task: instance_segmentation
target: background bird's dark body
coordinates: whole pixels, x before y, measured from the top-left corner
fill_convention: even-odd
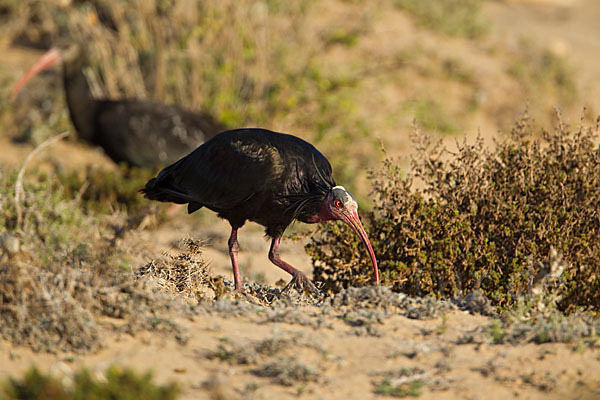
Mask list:
[[[135,99],[114,100],[94,98],[84,72],[86,60],[86,54],[79,45],[72,45],[62,51],[53,48],[40,59],[17,85],[14,96],[27,81],[36,73],[55,64],[61,59],[63,66],[63,83],[70,116],[80,138],[89,143],[101,147],[114,162],[153,169],[170,164],[190,152],[206,140],[223,131],[226,128],[207,113],[187,111],[179,107],[151,101]]]
[[[162,103],[136,99],[124,100],[94,99],[82,70],[69,67],[64,70],[64,86],[71,119],[81,138],[90,143],[100,146],[113,161],[139,167],[153,168],[170,164],[186,154],[211,137],[225,129],[207,113],[196,113]]]
[[[189,112],[173,106],[148,101],[132,100],[99,100],[93,105],[98,109],[92,120],[79,123],[79,119],[70,108],[73,122],[78,132],[83,132],[91,129],[92,135],[89,139],[80,133],[83,139],[102,148],[107,155],[116,163],[124,163],[134,166],[150,168],[155,168],[160,165],[168,165],[188,153],[213,135],[221,131],[223,127],[211,121],[211,118],[203,114]],[[86,124],[93,125],[92,127],[85,126]]]
[[[335,186],[329,162],[314,146],[297,137],[261,129],[240,129],[225,132],[216,136],[176,163],[166,168],[155,178],[149,181],[143,191],[149,199],[179,203],[188,203],[188,211],[192,212],[204,206],[216,212],[231,223],[234,228],[241,227],[246,220],[254,221],[266,227],[267,236],[280,237],[286,227],[295,219],[306,223],[318,213],[329,190]]]

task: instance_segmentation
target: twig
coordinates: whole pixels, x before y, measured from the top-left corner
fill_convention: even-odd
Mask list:
[[[90,185],[90,181],[88,180],[86,180],[82,186],[80,188],[74,200],[74,201],[76,204],[80,202],[83,196]]]
[[[23,178],[26,168],[28,164],[33,158],[33,157],[43,149],[51,145],[69,135],[70,131],[67,131],[46,140],[37,146],[26,158],[18,174],[17,179],[15,185],[15,194],[14,199],[17,216],[17,226],[21,228],[22,220],[22,213],[21,204],[23,197],[24,190],[23,189]]]

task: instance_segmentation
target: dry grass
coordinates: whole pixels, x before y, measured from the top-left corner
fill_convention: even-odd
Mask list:
[[[114,215],[109,218],[83,211],[77,200],[67,195],[55,176],[46,174],[34,169],[22,176],[23,196],[19,198],[19,210],[12,200],[17,174],[4,175],[0,182],[0,224],[3,252],[0,262],[0,280],[4,283],[0,297],[0,335],[15,343],[30,346],[36,350],[49,352],[66,351],[84,352],[97,350],[104,341],[103,328],[114,328],[99,325],[99,319],[104,316],[121,319],[120,328],[130,332],[140,329],[157,329],[177,332],[177,327],[169,321],[168,312],[179,307],[183,310],[183,305],[160,293],[144,279],[135,279],[128,266],[126,249],[116,243],[115,236],[119,230],[115,226],[128,226],[124,215]]]
[[[99,321],[100,317],[105,316],[116,318],[123,321],[122,327],[125,331],[132,332],[145,329],[177,331],[177,327],[170,322],[170,313],[179,307],[182,311],[184,307],[171,298],[158,294],[152,285],[140,280],[135,280],[131,274],[116,271],[113,267],[100,265],[90,270],[65,266],[53,271],[33,265],[17,263],[2,264],[0,271],[4,289],[0,298],[0,316],[3,322],[0,331],[3,337],[17,344],[26,345],[37,351],[57,352],[62,351],[84,352],[97,350],[106,340],[106,329],[112,326],[102,326]]]
[[[154,281],[164,292],[172,294],[178,294],[194,300],[208,298],[214,298],[219,290],[215,285],[215,280],[211,275],[206,261],[202,256],[202,243],[189,238],[182,240],[180,247],[184,249],[176,255],[166,255],[166,258],[151,261],[136,271],[136,276],[148,278]]]

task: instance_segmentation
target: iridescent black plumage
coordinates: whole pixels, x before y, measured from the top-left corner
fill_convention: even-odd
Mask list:
[[[254,221],[266,227],[266,233],[271,237],[279,237],[294,219],[305,222],[318,213],[326,196],[335,184],[329,162],[314,146],[295,136],[258,129],[239,129],[222,133],[209,140],[187,156],[160,172],[157,177],[149,181],[143,191],[147,197],[154,200],[187,203],[190,213],[202,207],[207,207],[229,221],[234,228],[242,227],[246,220]]]

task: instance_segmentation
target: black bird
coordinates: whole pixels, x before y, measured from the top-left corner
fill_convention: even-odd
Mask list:
[[[87,59],[86,54],[78,44],[72,44],[62,51],[56,48],[49,50],[23,77],[14,87],[12,97],[15,98],[30,78],[57,63],[62,61],[64,88],[71,119],[80,137],[87,142],[101,147],[115,163],[125,163],[129,165],[154,169],[172,163],[193,150],[201,143],[225,129],[221,124],[205,113],[195,113],[161,103],[134,99],[124,100],[94,99],[84,72]]]
[[[141,192],[149,199],[165,202],[188,204],[188,214],[205,207],[217,213],[219,217],[228,220],[232,228],[228,243],[234,278],[236,293],[243,293],[237,258],[238,248],[237,233],[247,220],[256,222],[266,227],[266,235],[272,239],[268,258],[276,265],[293,276],[286,289],[293,286],[299,288],[305,286],[312,291],[318,291],[306,275],[281,259],[279,255],[279,244],[286,227],[296,220],[307,223],[340,220],[349,225],[358,235],[368,250],[372,261],[375,281],[379,285],[377,263],[371,244],[358,216],[358,205],[350,193],[343,187],[335,184],[330,163],[314,146],[295,136],[262,129],[238,129],[220,133],[177,162],[163,169],[156,177],[149,180]]]

